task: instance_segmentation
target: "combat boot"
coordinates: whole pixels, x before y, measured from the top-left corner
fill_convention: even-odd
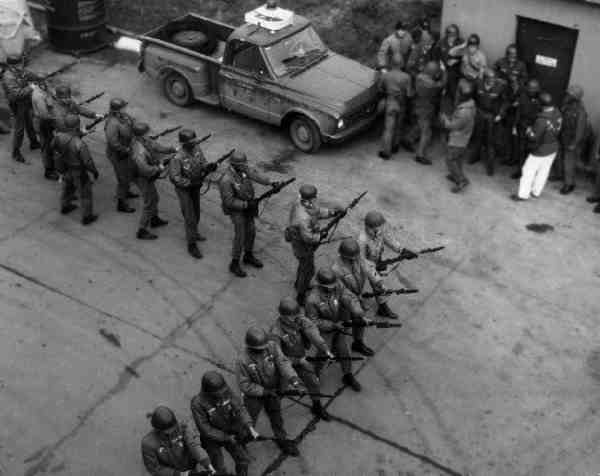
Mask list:
[[[416,162],[421,164],[424,165],[432,165],[432,161],[429,159],[422,156],[416,156],[415,159]]]
[[[98,217],[98,215],[91,214],[84,217],[82,219],[81,224],[85,226],[89,225],[94,222],[97,221]]]
[[[397,313],[390,309],[387,303],[382,303],[378,305],[377,313],[379,316],[391,319],[398,319],[399,317]]]
[[[136,238],[142,240],[154,240],[158,238],[158,236],[154,234],[143,228],[141,228],[137,231]]]
[[[25,159],[21,153],[19,149],[13,151],[12,156],[13,160],[20,163],[25,163]]]
[[[168,224],[168,221],[164,220],[157,216],[153,216],[150,221],[150,225],[152,228],[156,228],[160,227],[165,226]]]
[[[231,261],[229,268],[230,272],[231,272],[238,277],[243,278],[247,276],[247,273],[241,268],[240,264],[239,259],[235,259]]]
[[[78,206],[74,204],[70,203],[71,204],[66,205],[61,208],[61,214],[65,215],[68,214],[78,208]]]
[[[201,259],[203,258],[203,254],[202,253],[197,246],[196,243],[189,243],[188,246],[188,253],[193,257],[197,259]]]
[[[314,401],[311,408],[311,411],[315,416],[324,421],[330,421],[331,417],[320,401]]]
[[[365,341],[359,340],[355,340],[352,344],[351,349],[352,347],[352,351],[359,353],[368,357],[372,356],[374,355],[374,351],[363,342]]]
[[[362,388],[359,382],[357,381],[352,373],[347,373],[343,375],[342,382],[356,392],[360,392]]]
[[[118,200],[117,209],[118,212],[125,213],[134,213],[135,209],[131,207],[127,204],[125,200]]]
[[[244,263],[257,268],[262,268],[263,264],[259,259],[254,256],[252,252],[246,252],[243,261]]]
[[[283,440],[277,440],[277,444],[284,454],[295,457],[299,456],[299,451],[294,441],[287,439]]]
[[[384,160],[389,160],[391,156],[392,155],[388,153],[383,151],[380,151],[378,154],[379,157]]]

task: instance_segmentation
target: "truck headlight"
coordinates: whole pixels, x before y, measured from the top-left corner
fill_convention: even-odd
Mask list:
[[[337,123],[337,127],[338,129],[342,129],[345,125],[344,121],[343,119],[339,119]]]

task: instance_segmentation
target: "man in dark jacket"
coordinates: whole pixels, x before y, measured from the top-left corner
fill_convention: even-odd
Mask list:
[[[577,160],[581,154],[582,147],[584,142],[588,119],[587,113],[584,105],[582,101],[584,92],[582,87],[577,85],[570,85],[567,91],[561,111],[563,119],[563,127],[560,134],[561,152],[561,157],[560,166],[564,180],[564,184],[560,191],[562,195],[570,194],[575,188],[575,181]]]
[[[562,125],[562,117],[560,111],[554,106],[552,96],[544,91],[540,96],[541,111],[538,115],[533,126],[528,128],[526,133],[530,143],[530,153],[523,167],[518,193],[512,196],[513,200],[521,201],[528,200],[531,196],[538,198],[541,194],[548,178],[549,173],[559,148],[559,136]]]
[[[207,471],[211,474],[215,474],[207,455],[201,444],[200,436],[194,429],[192,425],[178,422],[172,410],[164,406],[158,406],[151,416],[151,424],[154,429],[142,439],[141,446],[142,457],[145,468],[151,476],[199,476],[203,472]]]
[[[67,214],[76,209],[76,205],[72,203],[75,199],[75,194],[79,194],[82,210],[82,225],[88,225],[97,220],[98,216],[93,213],[92,188],[92,182],[89,177],[90,173],[96,181],[99,175],[87,146],[81,137],[81,127],[79,117],[74,115],[67,115],[65,119],[64,130],[56,133],[50,145],[55,155],[56,170],[62,175],[61,214]]]
[[[498,75],[498,77],[508,83],[512,77],[516,77],[520,85],[524,85],[526,83],[528,75],[527,68],[523,61],[519,60],[517,46],[514,44],[510,44],[506,49],[505,57],[497,61],[495,65],[495,69]]]
[[[215,371],[209,371],[202,376],[201,392],[191,400],[191,411],[196,425],[201,437],[202,444],[209,456],[212,464],[218,474],[226,474],[226,469],[222,449],[225,448],[235,462],[237,476],[247,476],[250,458],[244,444],[258,436],[247,411],[240,400],[232,391],[221,374]]]
[[[539,81],[535,79],[528,80],[524,89],[521,93],[518,99],[518,104],[516,108],[516,129],[518,149],[519,166],[519,170],[512,174],[511,178],[516,179],[521,178],[521,171],[528,154],[529,139],[526,131],[533,126],[541,109],[539,97],[541,89]]]

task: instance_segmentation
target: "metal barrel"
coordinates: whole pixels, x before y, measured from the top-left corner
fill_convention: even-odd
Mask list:
[[[105,46],[110,42],[111,36],[106,27],[106,10],[104,0],[51,0],[51,7],[48,11],[48,33],[50,43],[56,50],[71,53],[83,53],[95,51]]]

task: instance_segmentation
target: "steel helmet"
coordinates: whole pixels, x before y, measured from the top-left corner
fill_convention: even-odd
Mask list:
[[[530,95],[535,95],[539,93],[541,88],[540,85],[539,81],[536,79],[530,79],[527,83],[526,87],[527,91]]]
[[[327,288],[333,288],[337,282],[337,278],[335,274],[331,268],[327,267],[325,268],[320,268],[317,273],[316,277],[318,285]]]
[[[110,102],[110,110],[113,111],[118,111],[122,109],[127,106],[128,103],[124,100],[120,98],[112,98]]]
[[[179,141],[182,145],[188,143],[192,141],[196,138],[196,134],[193,130],[187,129],[183,129],[179,132],[178,137]]]
[[[339,247],[339,254],[344,258],[349,259],[353,259],[357,258],[360,253],[360,248],[358,242],[353,238],[348,238],[343,240]]]
[[[317,194],[317,189],[314,185],[306,184],[300,187],[299,191],[300,195],[303,200],[310,200],[316,198]]]
[[[291,297],[284,297],[280,302],[278,309],[280,314],[284,316],[294,317],[300,314],[300,307],[295,299]]]
[[[247,331],[245,339],[246,347],[252,350],[262,350],[266,348],[268,344],[268,340],[265,331],[256,327],[252,327]]]
[[[150,127],[147,123],[141,122],[135,122],[133,125],[132,130],[134,135],[137,136],[142,136],[148,133],[150,129]]]
[[[238,165],[245,164],[247,161],[247,157],[245,153],[240,151],[235,150],[232,154],[229,160],[231,164]]]
[[[376,228],[382,226],[386,221],[384,217],[380,212],[376,211],[369,211],[365,217],[365,225],[370,228]]]
[[[71,96],[71,89],[69,86],[65,85],[60,85],[58,86],[57,86],[55,91],[56,93],[56,97],[59,99],[69,99]]]
[[[425,65],[424,72],[424,73],[428,75],[429,77],[433,78],[437,77],[440,71],[440,68],[438,62],[434,61],[430,61]]]
[[[209,394],[221,394],[227,389],[227,385],[225,380],[222,375],[218,372],[214,371],[208,371],[203,375],[201,384],[202,392]]]
[[[542,92],[539,97],[540,103],[543,107],[549,107],[554,105],[553,98],[551,94],[547,92]]]
[[[166,430],[173,427],[177,422],[174,413],[168,407],[164,406],[158,406],[154,411],[151,417],[151,424],[154,429],[162,431]]]
[[[80,129],[81,126],[81,122],[79,116],[74,114],[69,114],[65,116],[64,123],[66,129],[69,130],[76,130]]]

